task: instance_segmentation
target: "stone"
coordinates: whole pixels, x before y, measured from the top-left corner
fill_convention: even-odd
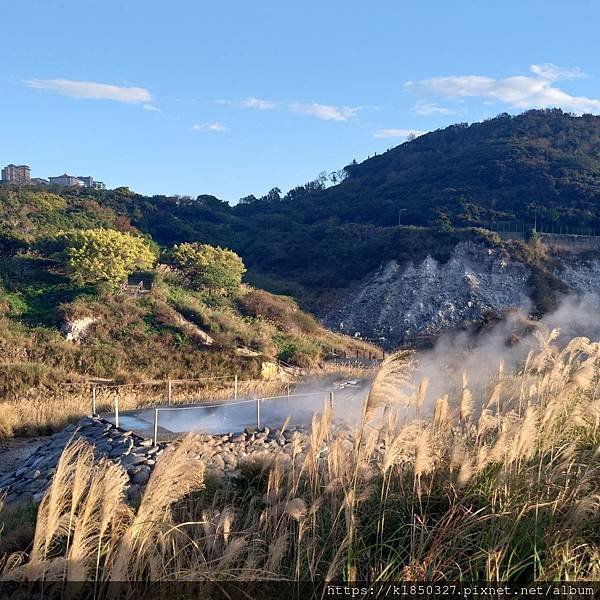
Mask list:
[[[133,504],[137,504],[140,502],[142,493],[141,486],[136,484],[134,484],[129,486],[128,493],[128,497],[129,501]]]
[[[145,462],[145,457],[134,454],[129,454],[123,458],[121,462],[124,466],[137,465]]]
[[[148,482],[150,476],[150,472],[148,471],[139,471],[139,472],[135,474],[132,478],[133,483],[137,485],[146,485]]]
[[[78,343],[85,337],[91,326],[99,320],[99,317],[93,317],[90,316],[77,319],[63,321],[60,326],[60,330],[66,340]]]
[[[46,489],[47,485],[48,485],[46,480],[42,479],[38,479],[34,481],[33,481],[31,485],[30,484],[29,489],[33,494],[33,492],[37,492]]]

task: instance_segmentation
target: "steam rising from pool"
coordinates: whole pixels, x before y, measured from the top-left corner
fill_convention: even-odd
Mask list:
[[[360,417],[363,403],[370,389],[371,378],[342,379],[338,376],[311,379],[299,384],[291,390],[290,397],[280,397],[262,400],[260,406],[260,425],[275,429],[280,428],[289,417],[289,427],[309,425],[314,413],[322,412],[329,397],[329,391],[333,392],[333,422],[357,423]],[[159,411],[159,426],[174,433],[193,432],[212,434],[241,432],[246,428],[254,429],[256,425],[256,402],[249,402],[208,408],[200,406],[183,410]],[[147,422],[153,422],[155,410],[142,410],[135,416]],[[252,400],[252,397],[239,397],[237,401]]]

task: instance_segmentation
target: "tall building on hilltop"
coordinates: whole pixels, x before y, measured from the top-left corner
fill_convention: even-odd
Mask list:
[[[59,176],[53,177],[49,177],[50,185],[56,185],[64,187],[83,187],[84,183],[77,177],[69,175],[65,173]]]
[[[18,185],[28,185],[30,182],[30,167],[26,165],[18,165],[10,164],[2,169],[1,176],[2,183],[10,183]]]
[[[78,179],[82,182],[83,186],[87,188],[98,189],[105,189],[105,184],[99,181],[95,181],[92,176],[78,176]]]
[[[105,185],[103,182],[95,181],[92,176],[72,176],[65,173],[63,175],[55,177],[50,177],[49,180],[50,185],[58,185],[64,187],[82,187],[94,189],[105,189]]]

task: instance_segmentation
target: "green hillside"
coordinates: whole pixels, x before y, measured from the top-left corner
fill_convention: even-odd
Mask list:
[[[375,351],[366,344],[325,330],[309,315],[301,311],[292,298],[273,295],[245,284],[235,286],[222,293],[206,285],[196,285],[174,264],[168,247],[159,247],[148,234],[140,233],[124,210],[118,210],[119,202],[127,200],[127,192],[122,190],[97,198],[68,192],[59,195],[42,189],[13,189],[0,187],[0,362],[0,399],[14,397],[30,386],[54,385],[61,382],[89,377],[114,378],[125,381],[167,378],[185,378],[236,373],[250,377],[260,374],[262,362],[279,359],[302,367],[316,365],[332,352]],[[142,296],[130,296],[119,289],[123,279],[116,282],[103,279],[101,261],[94,263],[91,277],[76,271],[65,258],[65,240],[78,238],[74,231],[120,232],[125,239],[137,240],[159,261],[153,272],[153,288]],[[67,341],[60,327],[87,318],[93,320],[80,341]]]
[[[334,346],[349,347],[353,342],[324,331],[290,299],[281,298],[244,286],[232,297],[207,297],[205,293],[188,287],[169,270],[168,250],[180,242],[197,242],[230,248],[241,256],[248,269],[245,282],[310,302],[373,271],[383,261],[417,259],[429,254],[443,262],[461,239],[500,243],[477,227],[491,220],[530,222],[533,204],[542,222],[596,226],[600,224],[600,116],[573,117],[558,110],[542,110],[511,117],[505,115],[469,126],[457,125],[419,137],[360,164],[348,165],[346,180],[327,188],[322,179],[300,186],[282,196],[276,188],[263,198],[248,197],[234,207],[208,194],[192,198],[138,195],[127,188],[108,190],[0,187],[0,294],[4,361],[18,363],[19,352],[31,362],[63,372],[112,376],[118,364],[125,375],[141,377],[225,369],[242,362],[255,371],[260,360],[235,352],[240,348],[302,364],[315,364]],[[153,292],[144,298],[123,298],[105,286],[70,278],[58,258],[57,236],[64,232],[100,227],[142,237],[166,268],[159,271]],[[57,328],[65,316],[104,314],[83,345],[66,344]],[[517,247],[518,255],[537,265],[536,280],[546,299],[549,280],[535,254]],[[215,339],[209,350],[190,334],[194,325]],[[403,209],[403,227],[397,227],[398,209]],[[302,315],[291,329],[289,323],[291,315]],[[255,314],[258,293],[264,309]]]
[[[248,197],[234,207],[208,194],[192,198],[138,195],[124,187],[109,191],[52,189],[62,200],[43,194],[53,209],[38,208],[39,199],[24,213],[14,197],[8,204],[5,227],[27,233],[33,229],[51,231],[70,223],[85,226],[104,224],[124,231],[132,226],[150,235],[159,244],[166,247],[184,241],[198,241],[229,247],[242,256],[249,270],[248,279],[273,290],[306,296],[342,286],[374,270],[385,259],[421,258],[429,254],[444,261],[458,240],[481,239],[481,233],[473,229],[492,221],[531,224],[536,209],[538,221],[550,225],[600,227],[600,117],[589,115],[575,117],[558,110],[537,110],[513,117],[506,115],[471,125],[459,124],[421,136],[366,161],[346,167],[347,178],[331,188],[319,180],[297,187],[284,196],[275,188],[263,198]],[[398,211],[402,209],[402,228],[397,227]]]

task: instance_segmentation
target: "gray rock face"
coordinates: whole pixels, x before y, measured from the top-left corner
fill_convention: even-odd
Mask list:
[[[83,339],[91,326],[100,319],[93,317],[85,317],[83,318],[63,322],[60,327],[61,332],[68,341],[79,342]]]
[[[567,284],[572,289],[576,291],[585,293],[596,292],[600,289],[600,259],[596,258],[586,259],[582,259],[575,256],[570,259],[562,259],[562,268],[556,270],[555,274]]]
[[[354,288],[323,316],[328,326],[346,333],[379,340],[386,346],[391,347],[414,341],[421,336],[434,336],[446,330],[458,328],[480,321],[489,313],[498,314],[507,308],[517,307],[522,308],[528,305],[527,282],[531,272],[527,266],[510,260],[506,253],[499,249],[490,249],[471,242],[457,244],[449,261],[442,265],[429,256],[419,264],[409,263],[402,266],[395,261],[388,262]]]

